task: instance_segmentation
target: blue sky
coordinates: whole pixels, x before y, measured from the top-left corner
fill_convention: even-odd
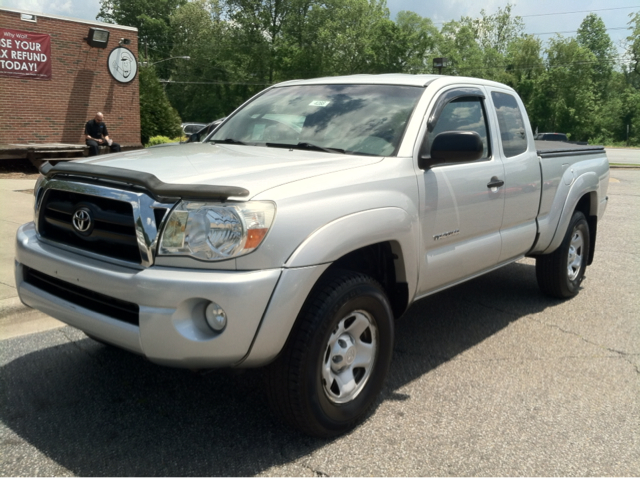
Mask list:
[[[640,0],[533,0],[523,1],[511,1],[514,6],[514,13],[523,17],[527,33],[539,34],[544,41],[554,35],[548,32],[561,32],[563,36],[572,36],[586,15],[585,11],[593,11],[602,17],[613,41],[618,47],[629,33],[626,29],[630,13],[640,11]],[[487,13],[494,13],[498,7],[504,7],[509,0],[387,0],[392,19],[400,10],[411,10],[438,23],[444,22],[464,16],[479,16],[480,10],[484,8]],[[0,4],[5,7],[79,18],[87,20],[94,20],[99,10],[99,0],[0,0]]]

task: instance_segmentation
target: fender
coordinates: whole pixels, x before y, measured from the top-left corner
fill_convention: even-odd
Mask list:
[[[563,207],[556,227],[553,236],[548,245],[541,253],[548,254],[553,252],[559,247],[563,240],[573,213],[578,203],[583,196],[592,192],[597,192],[599,188],[599,176],[594,172],[588,172],[581,175],[575,180],[571,186]],[[539,243],[536,249],[540,250],[544,245]],[[597,205],[597,199],[595,204]]]
[[[417,241],[419,236],[417,217],[411,217],[405,210],[395,207],[387,207],[368,210],[345,216],[335,220],[315,231],[301,243],[284,264],[286,268],[297,268],[333,262],[353,251],[366,246],[387,241],[398,242],[402,253],[401,262],[396,268],[398,279],[407,282],[410,293],[410,302],[414,294],[417,284],[418,268],[419,262]]]
[[[409,292],[409,304],[413,300],[417,283],[419,258],[417,241],[418,237],[417,217],[412,217],[402,209],[393,207],[368,210],[348,215],[333,221],[314,232],[304,240],[287,260],[280,280],[271,298],[249,352],[236,367],[250,367],[261,366],[273,360],[284,346],[301,308],[314,285],[330,264],[348,253],[368,245],[388,241],[398,244],[401,251],[394,248],[394,252],[403,263],[397,266],[397,279],[408,282]]]

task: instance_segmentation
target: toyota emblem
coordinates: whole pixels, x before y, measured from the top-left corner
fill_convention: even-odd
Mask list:
[[[72,222],[74,229],[78,232],[82,234],[86,234],[91,230],[92,224],[92,219],[89,208],[83,207],[76,210],[73,215]]]

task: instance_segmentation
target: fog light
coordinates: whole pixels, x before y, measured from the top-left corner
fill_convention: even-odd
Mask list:
[[[226,314],[222,308],[217,304],[211,301],[207,306],[205,310],[205,318],[207,323],[213,330],[217,332],[221,332],[225,327],[227,323],[227,319]]]

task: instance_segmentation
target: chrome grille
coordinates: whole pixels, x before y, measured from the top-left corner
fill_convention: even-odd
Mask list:
[[[130,204],[112,199],[93,196],[73,192],[50,189],[44,197],[40,218],[39,231],[42,237],[95,253],[128,261],[139,263],[141,259],[138,247],[132,208]],[[73,216],[80,208],[91,212],[92,227],[88,234],[81,233],[73,226]]]
[[[159,227],[172,205],[159,203],[143,192],[116,189],[112,187],[53,178],[43,181],[41,189],[37,194],[36,211],[36,222],[38,233],[42,239],[63,247],[83,251],[89,255],[101,258],[105,257],[115,262],[121,262],[149,267],[153,264]]]

